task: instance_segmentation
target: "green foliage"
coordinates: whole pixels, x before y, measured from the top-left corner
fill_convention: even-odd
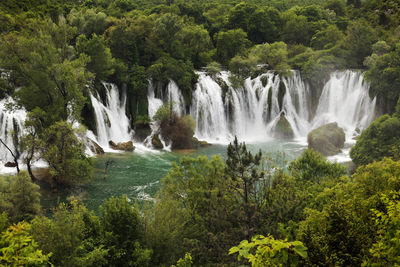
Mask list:
[[[31,182],[30,178],[26,172],[20,172],[14,178],[13,176],[1,177],[1,182],[0,189],[1,193],[0,202],[0,210],[3,212],[7,212],[11,221],[16,222],[24,220],[28,221],[32,219],[35,215],[39,215],[41,212],[40,199],[39,186]]]
[[[384,53],[388,48],[383,43],[379,42],[374,45],[375,50],[373,55],[365,60],[368,65],[370,65],[370,69],[366,73],[366,78],[371,84],[370,92],[371,96],[377,96],[378,100],[385,112],[392,113],[395,111],[396,102],[400,95],[400,81],[399,77],[400,73],[400,47],[398,44],[395,50],[387,53]],[[384,54],[378,55],[383,52]]]
[[[381,199],[386,207],[386,211],[382,212],[378,210],[374,210],[376,223],[379,229],[379,240],[375,243],[373,245],[370,251],[371,257],[365,260],[363,264],[365,266],[377,266],[388,265],[395,266],[400,264],[400,256],[399,252],[400,246],[400,234],[398,230],[400,226],[400,209],[399,192],[394,192],[388,195],[382,195]]]
[[[77,9],[73,8],[70,12],[67,17],[68,21],[72,26],[77,27],[78,34],[83,34],[89,38],[92,34],[101,35],[106,29],[109,25],[109,20],[106,14],[102,12],[98,12],[94,9]]]
[[[329,49],[333,47],[340,41],[344,39],[344,34],[340,31],[336,25],[329,25],[328,27],[324,29],[319,31],[312,37],[311,42],[311,46],[315,49],[321,50],[324,49]]]
[[[195,68],[199,68],[205,65],[211,61],[211,55],[209,51],[212,47],[211,39],[209,34],[207,30],[203,26],[195,25],[189,25],[184,27],[179,35],[181,39],[182,44],[186,51],[186,58],[190,58],[191,62],[193,62]]]
[[[0,233],[4,232],[11,224],[9,221],[9,219],[7,213],[3,211],[1,215],[0,216]]]
[[[241,211],[239,221],[241,221],[240,225],[244,236],[248,239],[253,235],[258,221],[259,203],[258,199],[263,198],[258,188],[269,181],[262,181],[265,175],[264,171],[261,167],[262,161],[262,155],[260,150],[255,156],[249,151],[248,151],[244,143],[239,143],[236,137],[234,141],[228,145],[226,165],[225,171],[226,175],[232,179],[232,186],[236,193],[234,196],[237,200]]]
[[[337,178],[342,176],[346,174],[346,168],[339,164],[335,163],[331,163],[327,161],[323,158],[321,154],[307,148],[297,160],[291,162],[288,169],[295,178],[303,182],[307,182],[320,183],[322,178],[328,177]]]
[[[284,41],[290,44],[301,44],[308,45],[314,33],[310,22],[308,22],[306,17],[302,15],[297,15],[293,13],[287,13],[284,17],[285,23],[283,29],[283,33],[282,37]]]
[[[389,157],[395,160],[400,160],[400,140],[398,134],[400,130],[400,119],[395,116],[391,117],[388,115],[384,115],[376,120],[366,129],[362,132],[356,143],[352,148],[350,152],[350,155],[353,161],[358,165],[365,165],[374,161],[375,160],[381,160],[385,157]]]
[[[220,157],[214,156],[211,160],[204,156],[196,158],[183,157],[178,165],[174,163],[171,170],[162,181],[163,185],[157,196],[154,215],[151,226],[154,231],[152,239],[156,262],[163,263],[175,263],[179,257],[187,252],[191,253],[196,265],[217,262],[229,262],[226,252],[232,245],[241,240],[237,235],[236,214],[238,210],[234,208],[232,193],[228,185],[230,178],[224,176],[224,163]]]
[[[206,65],[205,69],[209,75],[213,76],[215,78],[218,73],[221,72],[222,68],[221,64],[215,61],[208,63],[207,66]]]
[[[49,261],[51,254],[43,254],[41,250],[38,249],[38,244],[32,238],[29,233],[32,226],[25,222],[23,222],[15,225],[11,226],[5,231],[1,234],[0,243],[0,264],[4,266],[47,266],[52,264]]]
[[[192,258],[190,253],[186,253],[184,258],[181,258],[178,260],[176,265],[172,265],[171,267],[191,267],[193,263]]]
[[[189,61],[176,60],[176,59],[169,57],[160,57],[154,64],[148,68],[148,74],[155,82],[159,82],[164,85],[165,85],[171,80],[175,81],[180,89],[185,99],[185,104],[190,104],[191,100],[193,86],[197,80],[198,76],[194,73],[193,64]]]
[[[386,159],[380,162],[375,162],[366,166],[360,167],[352,177],[354,182],[339,183],[331,190],[326,190],[320,194],[317,198],[328,202],[320,208],[307,210],[307,219],[301,222],[299,237],[309,249],[309,259],[312,264],[323,265],[361,265],[364,256],[368,258],[370,249],[377,240],[377,226],[375,222],[372,210],[384,211],[386,206],[382,204],[381,194],[387,194],[392,191],[398,191],[400,184],[398,179],[399,171],[399,162],[395,162],[389,159]]]
[[[274,42],[279,40],[279,37],[282,26],[281,16],[278,10],[272,7],[267,7],[267,8],[255,10],[249,17],[248,22],[247,29],[249,40],[256,44],[265,43],[265,42],[270,43]]]
[[[96,79],[99,81],[105,81],[108,77],[114,73],[114,67],[113,69],[114,61],[109,48],[105,44],[103,37],[93,34],[91,38],[87,39],[85,35],[80,35],[77,39],[76,49],[79,54],[83,53],[89,56],[90,60],[86,66],[89,71],[95,74]]]
[[[261,63],[261,66],[267,65],[268,68],[276,71],[281,74],[290,75],[290,67],[288,64],[288,58],[287,47],[285,43],[281,42],[277,42],[270,44],[266,43],[261,45],[257,45],[251,48],[247,56],[240,55],[236,56],[232,59],[230,63],[229,68],[232,72],[242,78],[246,78],[253,75],[260,68],[258,67]]]
[[[109,266],[148,266],[152,254],[151,250],[142,248],[141,243],[143,240],[143,225],[139,213],[129,202],[126,196],[118,198],[111,197],[100,209],[100,221],[104,232],[103,241],[108,250],[107,261]]]
[[[164,139],[165,140],[171,143],[173,149],[187,149],[193,147],[193,141],[192,141],[196,125],[195,121],[192,116],[188,115],[180,117],[177,115],[173,108],[174,104],[172,103],[164,103],[157,111],[153,118],[159,125],[160,132]]]
[[[217,60],[222,64],[226,66],[231,58],[238,54],[242,53],[250,46],[250,42],[247,38],[247,34],[241,29],[232,29],[234,30],[221,31],[214,36],[214,39],[216,43],[216,50],[215,59]]]
[[[376,31],[369,25],[367,21],[359,20],[351,23],[347,29],[347,34],[344,42],[344,46],[348,53],[348,57],[347,62],[349,66],[354,68],[361,67],[365,57],[370,55],[372,51],[372,46],[377,40]]]
[[[55,211],[52,219],[45,217],[36,217],[32,222],[32,227],[30,231],[33,237],[38,243],[40,248],[46,253],[52,253],[51,262],[58,266],[81,266],[82,263],[86,266],[99,266],[107,264],[106,257],[109,251],[99,242],[101,231],[100,220],[95,216],[93,212],[89,212],[83,205],[79,205],[77,201],[73,200],[70,204],[61,204]]]
[[[81,89],[85,85],[87,77],[85,66],[88,60],[87,56],[73,57],[74,53],[74,49],[70,46],[70,42],[75,30],[67,24],[64,18],[60,17],[58,24],[48,21],[41,21],[33,20],[21,34],[11,33],[2,36],[0,40],[0,65],[6,70],[11,71],[13,78],[21,89],[16,94],[16,100],[29,111],[38,107],[46,112],[43,121],[44,125],[48,126],[59,120],[65,120],[68,118],[78,119],[84,102],[84,99]]]
[[[50,172],[53,176],[54,183],[71,185],[76,184],[82,184],[93,178],[93,162],[85,155],[83,146],[78,139],[69,123],[61,121],[56,123],[45,130],[42,140],[43,144],[41,151],[42,158],[48,163]]]
[[[233,247],[229,250],[229,254],[238,253],[238,261],[242,258],[247,259],[252,266],[297,266],[300,264],[301,260],[307,258],[307,249],[302,242],[298,241],[289,242],[285,240],[276,240],[271,236],[264,237],[263,235],[253,237],[250,243],[246,240],[242,241],[237,247]]]

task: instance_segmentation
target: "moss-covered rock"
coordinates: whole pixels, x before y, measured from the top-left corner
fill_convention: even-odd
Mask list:
[[[201,141],[199,140],[195,137],[193,137],[192,140],[193,148],[206,147],[211,146],[211,144],[205,141]]]
[[[117,144],[114,143],[116,142],[110,141],[109,140],[109,144],[112,149],[117,150],[128,151],[132,151],[136,148],[135,147],[132,142],[132,141],[125,142],[121,142]]]
[[[152,144],[155,149],[163,149],[163,145],[160,139],[158,134],[156,134],[152,137],[151,142]]]
[[[94,141],[90,139],[89,140],[89,147],[92,152],[96,154],[104,154],[104,150],[103,149],[99,144]]]
[[[294,137],[294,133],[292,128],[285,116],[285,115],[281,114],[280,118],[276,125],[275,130],[274,136],[275,138],[284,139],[291,139]]]
[[[336,122],[334,123],[329,123],[311,131],[308,135],[308,147],[311,148],[325,156],[331,156],[337,154],[341,152],[341,148],[343,148],[345,140],[345,134],[343,129],[339,127]]]
[[[283,107],[283,100],[287,90],[286,87],[286,86],[282,79],[279,84],[278,98],[279,108],[281,111]]]
[[[13,162],[7,162],[3,165],[6,167],[13,168],[17,166],[17,163]]]
[[[216,77],[215,80],[216,83],[221,87],[222,93],[223,98],[225,98],[227,91],[228,93],[229,87],[225,81],[221,78],[220,77]]]

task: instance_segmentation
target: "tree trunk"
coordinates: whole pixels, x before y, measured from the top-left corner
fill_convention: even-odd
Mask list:
[[[12,156],[14,160],[15,165],[16,163],[17,172],[19,173],[20,171],[18,162],[19,154],[18,152],[17,155],[14,154],[10,148],[6,145],[4,141],[0,138],[0,141],[6,148],[10,153]]]

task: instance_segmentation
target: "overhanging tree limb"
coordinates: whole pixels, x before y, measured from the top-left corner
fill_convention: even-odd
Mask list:
[[[18,162],[18,158],[13,152],[0,137],[0,141],[6,148],[11,154],[13,158],[16,165],[17,170],[18,174],[20,171]]]

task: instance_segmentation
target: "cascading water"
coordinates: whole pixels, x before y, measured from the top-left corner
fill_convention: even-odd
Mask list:
[[[168,98],[164,101],[171,103],[174,103],[174,111],[178,114],[183,114],[182,111],[184,111],[184,106],[183,102],[177,102],[173,101],[183,99],[183,98],[175,82],[170,82],[167,88],[167,94]],[[155,87],[150,79],[148,89],[148,114],[150,119],[152,119],[158,110],[163,104],[163,100],[155,97]],[[146,138],[144,142],[148,147],[152,147],[152,140],[154,135],[158,134],[159,126],[156,122],[151,123],[152,134]],[[159,136],[160,140],[162,143],[164,148],[168,150],[169,148],[169,144],[166,144],[162,137],[163,136]],[[181,103],[182,105],[183,108],[181,108]]]
[[[246,79],[242,88],[235,89],[230,86],[228,72],[222,72],[219,76],[219,80],[223,80],[227,84],[228,88],[225,94],[217,82],[205,73],[199,72],[199,81],[194,92],[190,112],[196,121],[195,137],[210,142],[228,143],[236,135],[241,140],[248,142],[258,142],[268,140],[274,136],[276,125],[283,115],[286,119],[293,131],[296,140],[304,140],[308,133],[314,128],[330,122],[336,122],[345,130],[347,139],[351,139],[354,132],[366,128],[374,117],[375,101],[370,99],[368,95],[369,85],[363,81],[363,74],[353,71],[336,72],[332,73],[323,90],[315,116],[311,120],[311,93],[307,85],[302,79],[298,71],[292,71],[292,76],[283,78],[272,72],[260,75],[254,79]],[[285,90],[282,100],[279,99],[280,90]]]
[[[6,108],[7,103],[14,103],[11,97],[5,98],[7,99],[0,100],[0,137],[5,144],[12,150],[15,155],[16,149],[14,141],[13,134],[17,134],[18,138],[21,135],[24,128],[24,124],[26,117],[26,111],[22,109],[15,109],[9,112]],[[13,158],[10,153],[3,144],[0,144],[0,163],[3,167],[3,164],[9,161],[13,162]]]
[[[183,96],[178,86],[175,82],[171,80],[167,86],[166,95],[166,97],[165,101],[166,101],[173,104],[173,110],[179,115],[185,115],[185,104]]]
[[[374,114],[376,99],[371,100],[368,94],[369,84],[364,81],[364,74],[350,70],[343,72],[336,72],[332,73],[329,80],[324,87],[320,98],[315,117],[312,123],[312,128],[331,122],[337,122],[339,126],[343,128],[346,134],[347,141],[352,140],[352,136],[357,132],[359,132],[369,126],[374,117]]]
[[[220,142],[225,143],[230,141],[235,134],[241,140],[249,142],[256,142],[270,139],[274,136],[275,126],[282,114],[284,114],[292,128],[296,137],[302,136],[308,127],[308,121],[310,116],[309,107],[309,101],[310,95],[308,87],[301,79],[299,72],[293,70],[291,77],[281,79],[280,77],[272,72],[260,75],[254,79],[246,79],[242,88],[233,89],[230,85],[228,72],[222,72],[219,77],[222,80],[227,84],[228,89],[224,96],[221,86],[209,76],[204,73],[199,73],[200,78],[193,96],[191,115],[196,119],[196,137],[211,142]],[[282,100],[282,106],[280,109],[279,98],[279,93],[281,82],[287,90]]]
[[[119,91],[116,85],[108,83],[103,83],[106,90],[106,102],[104,105],[100,100],[99,96],[95,97],[92,93],[90,97],[94,111],[97,128],[97,136],[96,140],[101,147],[107,151],[109,148],[108,142],[111,140],[115,142],[124,142],[132,140],[133,133],[130,127],[130,122],[125,112],[126,100],[126,95],[124,94],[120,97]]]

